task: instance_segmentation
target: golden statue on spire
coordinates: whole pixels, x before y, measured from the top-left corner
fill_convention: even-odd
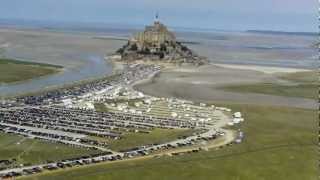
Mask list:
[[[160,22],[159,19],[159,14],[160,13],[156,12],[155,19],[155,23],[159,23]]]

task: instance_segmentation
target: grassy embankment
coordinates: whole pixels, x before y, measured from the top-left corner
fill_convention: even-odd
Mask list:
[[[285,75],[280,76],[280,78],[286,80],[290,81],[294,83],[293,85],[285,85],[273,83],[265,83],[238,85],[234,85],[223,87],[221,88],[228,91],[246,93],[253,93],[268,94],[281,96],[296,97],[308,98],[312,99],[316,99],[318,94],[317,90],[319,86],[318,80],[318,76],[317,72],[311,71],[313,72],[302,72],[292,73]]]
[[[84,148],[78,148],[56,143],[52,143],[44,141],[31,139],[22,136],[2,133],[0,133],[0,160],[9,160],[16,159],[14,165],[25,164],[36,164],[43,163],[49,161],[53,161],[60,160],[73,157],[78,157],[89,154],[98,153],[99,151],[92,150],[88,150]]]
[[[10,83],[22,81],[31,79],[59,72],[59,70],[63,67],[54,65],[39,63],[28,62],[15,60],[0,58],[0,83]]]
[[[128,179],[133,180],[147,180],[151,179],[156,180],[170,179],[179,180],[203,180],[212,179],[223,180],[227,179],[234,180],[267,180],[271,179],[284,180],[300,180],[302,179],[313,180],[317,179],[317,139],[316,112],[312,110],[278,107],[270,107],[250,105],[224,105],[238,111],[243,112],[246,120],[242,125],[241,129],[245,132],[246,137],[243,143],[236,145],[224,147],[220,149],[180,156],[155,158],[149,159],[132,160],[120,162],[105,163],[94,165],[45,173],[25,178],[23,179],[66,179],[70,180],[75,179],[101,179],[124,180]]]

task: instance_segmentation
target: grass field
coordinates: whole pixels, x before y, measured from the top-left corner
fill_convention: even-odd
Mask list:
[[[281,96],[296,97],[308,98],[312,99],[316,99],[317,95],[317,90],[318,86],[314,84],[301,84],[289,86],[269,83],[261,83],[257,84],[251,84],[235,86],[227,86],[222,89],[234,92],[249,93],[253,93],[268,94]]]
[[[24,164],[36,164],[43,163],[49,161],[61,160],[68,158],[81,156],[87,154],[98,153],[99,151],[88,150],[84,148],[74,148],[70,146],[65,145],[56,143],[51,143],[44,141],[31,139],[16,135],[0,133],[0,160],[8,160],[17,159],[15,165]]]
[[[316,111],[300,109],[280,107],[270,107],[251,105],[222,105],[243,112],[246,120],[242,125],[241,129],[245,132],[245,141],[241,144],[225,147],[218,150],[214,150],[181,156],[165,157],[150,159],[135,160],[123,162],[116,162],[109,164],[99,164],[86,167],[49,172],[42,174],[29,177],[22,179],[51,179],[70,180],[74,179],[113,180],[172,180],[206,180],[210,179],[223,180],[295,180],[317,180],[317,132]]]
[[[51,74],[58,72],[61,67],[62,66],[58,66],[46,64],[27,62],[8,59],[1,59],[0,57],[0,83],[9,83],[27,80],[34,78]]]
[[[256,93],[276,95],[282,96],[295,97],[300,97],[305,98],[316,99],[318,95],[317,88],[318,90],[319,85],[316,72],[300,72],[296,73],[293,73],[281,76],[280,78],[291,81],[297,83],[293,85],[284,85],[272,83],[244,84],[246,85],[234,85],[223,87],[221,88],[228,91],[246,93]]]
[[[188,136],[195,132],[195,130],[187,129],[154,129],[154,130],[147,134],[143,133],[128,133],[124,135],[122,139],[118,140],[113,140],[109,142],[111,144],[109,144],[111,149],[117,151],[121,150],[125,150],[136,147],[149,144],[158,143],[162,143],[174,140],[180,137],[187,136]]]
[[[94,106],[96,111],[103,112],[107,112],[110,110],[102,103],[95,103]]]
[[[149,133],[142,133],[124,132],[124,134],[122,138],[118,140],[113,140],[106,138],[93,136],[89,136],[88,138],[94,140],[96,140],[102,142],[108,143],[110,149],[116,151],[121,151],[126,150],[145,145],[158,143],[162,143],[174,140],[180,137],[187,136],[189,136],[194,133],[198,131],[199,130],[183,129],[162,129],[158,128],[153,130]]]
[[[193,133],[197,132],[197,130],[187,129],[163,129],[157,128],[148,133],[138,133],[124,132],[122,139],[118,140],[112,140],[104,138],[94,137],[90,137],[90,139],[99,140],[97,141],[107,142],[110,148],[115,151],[127,150],[133,148],[144,145],[158,143],[162,143],[174,140],[180,137],[192,135]],[[99,103],[97,103],[94,105],[97,111],[104,112],[113,111],[115,110],[110,109],[103,104]]]
[[[307,72],[302,72],[290,73],[285,75],[279,76],[283,79],[289,80],[302,83],[318,83],[319,79],[319,73],[314,71],[305,71]]]

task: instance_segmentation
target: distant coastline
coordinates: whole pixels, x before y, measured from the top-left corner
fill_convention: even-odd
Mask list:
[[[92,33],[111,34],[115,35],[116,34],[129,35],[133,33],[141,30],[144,25],[140,24],[120,24],[100,22],[101,23],[95,22],[68,22],[46,21],[35,20],[13,19],[6,19],[0,18],[0,28],[15,28],[19,29],[42,30],[58,32],[75,32]],[[238,32],[257,33],[261,34],[284,35],[289,35],[312,36],[316,36],[319,34],[316,32],[291,32],[287,31],[265,30],[231,30],[225,29],[203,28],[200,27],[198,28],[182,27],[174,26],[169,29],[173,29],[177,32],[199,32],[203,33],[218,32]]]
[[[252,33],[263,34],[280,35],[289,35],[306,36],[318,36],[318,33],[316,32],[291,32],[281,31],[265,30],[248,30],[245,32]]]

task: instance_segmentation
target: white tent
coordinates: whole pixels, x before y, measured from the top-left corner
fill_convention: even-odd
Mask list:
[[[235,112],[234,115],[235,118],[241,118],[242,116],[241,112]]]

